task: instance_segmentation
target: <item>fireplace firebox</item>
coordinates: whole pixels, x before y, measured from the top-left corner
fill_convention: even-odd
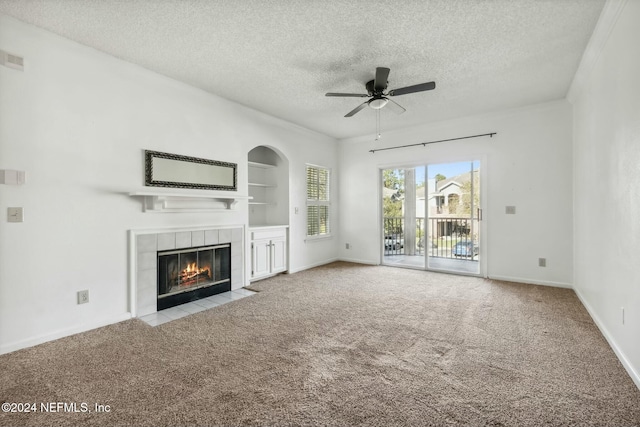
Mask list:
[[[231,290],[231,244],[220,244],[212,246],[158,252],[158,289],[157,310],[160,310]]]

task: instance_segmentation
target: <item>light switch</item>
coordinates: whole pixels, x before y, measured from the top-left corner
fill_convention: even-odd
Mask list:
[[[9,207],[8,210],[8,222],[24,222],[24,218],[23,209],[22,207]]]
[[[506,214],[516,214],[516,207],[514,206],[506,206],[505,211]]]
[[[0,170],[0,184],[17,185],[21,185],[25,183],[25,171],[9,170]]]

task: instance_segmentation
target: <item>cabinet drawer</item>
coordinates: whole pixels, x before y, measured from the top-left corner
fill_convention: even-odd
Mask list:
[[[254,240],[267,239],[282,238],[286,238],[286,228],[276,228],[278,229],[273,229],[255,230],[251,231],[251,239]]]

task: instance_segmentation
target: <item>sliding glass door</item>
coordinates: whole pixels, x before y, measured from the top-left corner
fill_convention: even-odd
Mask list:
[[[476,275],[481,275],[481,231],[480,222],[482,218],[480,186],[480,160],[454,163],[430,164],[418,167],[387,169],[382,170],[382,197],[383,237],[382,242],[383,264],[388,265]]]
[[[425,180],[424,167],[414,168],[390,169],[382,170],[383,188],[382,192],[383,242],[383,263],[389,265],[404,266],[416,268],[425,268],[424,250],[425,226]]]
[[[479,275],[480,271],[480,221],[481,217],[480,200],[480,161],[475,161],[440,164],[431,164],[427,166],[427,173],[429,185],[427,203],[426,235],[429,249],[427,258],[427,267],[432,270],[438,270]]]

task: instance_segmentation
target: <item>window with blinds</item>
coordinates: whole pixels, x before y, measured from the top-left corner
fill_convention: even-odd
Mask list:
[[[313,237],[328,236],[330,233],[330,169],[317,166],[307,165],[306,168],[307,194],[307,237]]]

